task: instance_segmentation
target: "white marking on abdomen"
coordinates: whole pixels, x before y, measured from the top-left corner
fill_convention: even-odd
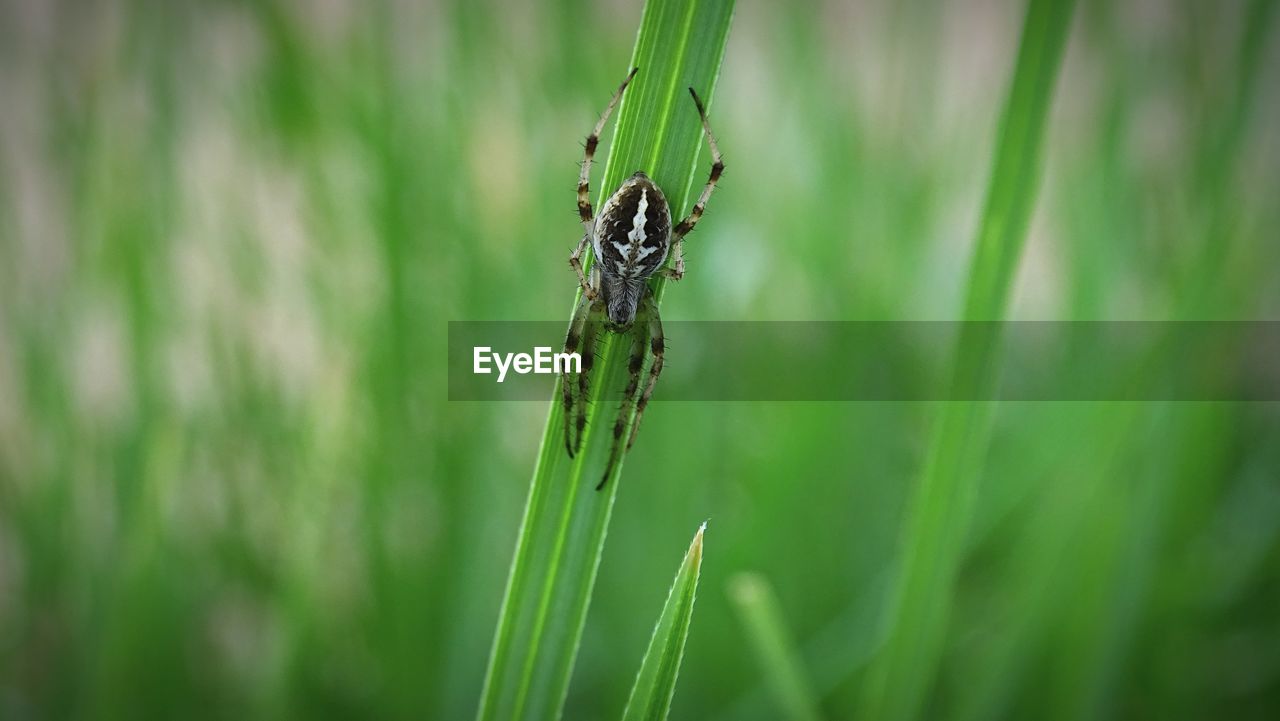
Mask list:
[[[646,221],[646,215],[649,204],[647,198],[647,190],[641,188],[641,197],[638,202],[636,214],[633,219],[633,229],[628,233],[628,237],[633,244],[642,244],[646,237],[644,229]]]
[[[637,206],[637,212],[633,219],[633,230],[627,234],[632,244],[636,246],[636,261],[641,261],[659,249],[658,247],[644,247],[643,243],[647,238],[644,227],[647,221],[647,211],[649,204],[647,197],[647,191],[642,189],[642,194]]]

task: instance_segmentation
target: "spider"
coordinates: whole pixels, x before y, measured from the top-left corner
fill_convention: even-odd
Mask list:
[[[634,172],[606,201],[596,217],[589,199],[589,174],[601,132],[638,67],[620,84],[586,141],[577,192],[577,208],[585,232],[569,259],[583,290],[566,335],[565,353],[579,352],[582,361],[577,380],[577,399],[568,372],[562,378],[565,444],[571,459],[580,448],[586,423],[587,384],[594,357],[596,338],[600,330],[631,336],[629,379],[613,428],[612,446],[606,470],[596,490],[603,488],[620,456],[634,444],[642,415],[656,385],[664,363],[664,338],[658,308],[646,281],[658,272],[676,281],[684,275],[683,238],[695,228],[725,167],[708,121],[704,105],[694,89],[689,88],[713,157],[709,178],[690,214],[672,228],[670,207],[661,189],[642,171]],[[638,395],[647,347],[653,358],[642,394]],[[590,241],[594,260],[588,272],[584,272],[582,256]],[[624,450],[621,444],[627,421],[634,407],[634,422]],[[671,268],[663,267],[670,253],[675,258]]]

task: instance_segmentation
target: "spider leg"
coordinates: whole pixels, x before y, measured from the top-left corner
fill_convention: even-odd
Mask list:
[[[599,301],[592,301],[587,303],[586,315],[583,325],[581,357],[581,371],[578,376],[578,397],[576,401],[576,411],[574,420],[575,448],[580,448],[587,423],[588,387],[590,372],[594,364],[596,343],[598,339],[600,329],[598,319],[599,312],[604,305]]]
[[[596,291],[588,281],[583,268],[581,258],[591,238],[589,231],[581,239],[569,259],[570,265],[576,273],[584,296],[589,300],[595,300],[597,296]]]
[[[591,133],[587,138],[585,144],[584,159],[581,167],[578,188],[577,200],[579,215],[588,238],[593,230],[593,210],[589,198],[589,178],[594,155],[599,141],[599,136],[618,102],[623,92],[639,68],[633,68],[615,92]]]
[[[595,489],[600,491],[608,481],[617,462],[626,450],[622,444],[622,438],[626,430],[626,423],[636,406],[636,399],[645,358],[645,345],[648,340],[647,327],[637,322],[631,332],[632,343],[628,366],[629,380],[624,393],[613,428],[612,445],[608,462],[602,479]]]
[[[570,266],[574,269],[584,293],[590,300],[595,300],[597,293],[588,281],[583,268],[582,257],[594,231],[594,217],[593,208],[589,198],[590,192],[589,186],[590,172],[601,133],[625,89],[638,70],[634,67],[618,88],[584,144],[584,158],[581,165],[577,191],[577,207],[584,230],[584,234],[569,259]]]
[[[647,295],[643,306],[648,325],[648,336],[653,357],[646,386],[642,395],[637,403],[635,416],[627,444],[627,451],[634,444],[645,408],[651,397],[663,367],[664,359],[665,339],[657,306],[652,297]]]
[[[689,213],[673,230],[672,253],[674,257],[673,266],[665,273],[672,279],[679,280],[684,274],[683,245],[684,237],[693,230],[705,211],[705,207],[725,168],[721,154],[709,124],[704,105],[692,87],[689,90],[697,107],[712,156],[712,165],[709,178],[698,200]]]
[[[561,377],[565,441],[566,449],[570,458],[573,458],[581,442],[580,434],[576,441],[571,431],[573,414],[576,406],[573,391],[574,387],[567,366]],[[590,309],[590,300],[584,296],[576,307],[566,335],[564,350],[566,354],[579,352],[586,323]],[[585,373],[587,369],[585,359],[580,371]]]

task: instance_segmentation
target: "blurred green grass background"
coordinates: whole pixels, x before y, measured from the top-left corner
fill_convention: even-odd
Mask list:
[[[0,718],[468,718],[473,715],[546,406],[445,402],[445,326],[450,319],[567,319],[575,281],[564,260],[578,236],[573,193],[582,139],[627,65],[640,3],[189,1],[85,2],[0,2]],[[928,718],[1274,718],[1280,704],[1280,411],[1274,403],[1011,403],[998,407],[940,670],[929,680]],[[730,170],[687,250],[689,274],[666,295],[664,319],[956,319],[1000,113],[1016,49],[1023,3],[1001,0],[774,3],[740,0],[712,115]],[[711,518],[697,607],[672,717],[779,719],[727,591],[738,571],[767,578],[827,718],[849,718],[884,634],[881,613],[894,571],[904,504],[917,477],[935,408],[924,404],[654,403],[626,469],[565,714],[570,720],[610,717],[621,708],[690,529]],[[1080,1],[1049,127],[1045,177],[1010,312],[1017,319],[1254,319],[1280,316],[1280,92],[1275,2]]]

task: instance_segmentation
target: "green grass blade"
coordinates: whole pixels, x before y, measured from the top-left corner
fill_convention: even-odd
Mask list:
[[[597,432],[617,404],[595,400],[616,396],[625,383],[628,344],[606,334],[600,339],[592,378],[587,430],[581,451],[571,460],[563,449],[561,404],[551,404],[496,632],[477,717],[481,721],[516,719],[554,719],[560,715],[573,668],[623,463],[617,463],[603,492],[592,490],[603,475],[609,451],[610,434]],[[733,12],[733,0],[648,0],[630,66],[640,68],[617,110],[617,129],[605,163],[605,174],[593,178],[598,203],[633,171],[644,170],[662,187],[676,214],[687,210],[702,140],[700,121],[686,88],[692,86],[711,104]],[[611,87],[601,87],[599,103],[606,103]],[[583,135],[589,131],[592,118],[583,117]],[[654,280],[654,292],[661,298],[661,280]],[[570,234],[580,230],[574,225],[564,230]],[[618,67],[619,81],[628,68]]]
[[[782,717],[794,721],[817,721],[821,718],[818,702],[794,641],[786,627],[777,598],[767,580],[758,573],[741,573],[731,581],[730,596],[737,609],[747,635],[758,658],[765,682],[782,712]]]
[[[654,631],[623,714],[623,721],[663,721],[668,716],[690,626],[702,558],[705,522],[697,531],[676,576]]]
[[[868,673],[859,718],[892,720],[917,718],[929,692],[945,639],[952,590],[973,508],[978,470],[987,447],[992,404],[956,402],[942,404],[920,480],[908,507],[899,577],[888,608],[889,642]],[[1002,116],[984,213],[970,270],[963,319],[974,321],[997,321],[1003,317],[1037,194],[1044,130],[1073,12],[1073,0],[1029,0],[1013,80]],[[959,398],[987,397],[995,384],[999,338],[996,324],[968,324],[957,342],[953,379]]]

